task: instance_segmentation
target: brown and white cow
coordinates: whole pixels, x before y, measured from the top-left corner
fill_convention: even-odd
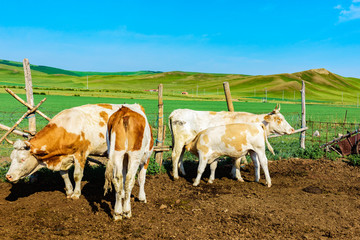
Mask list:
[[[185,175],[182,161],[183,155],[185,149],[184,146],[190,143],[195,137],[201,131],[211,127],[234,123],[263,123],[266,128],[266,134],[268,135],[272,133],[284,134],[290,134],[294,132],[294,130],[288,123],[280,112],[280,104],[272,112],[265,114],[255,114],[244,112],[226,112],[196,111],[188,109],[177,109],[172,112],[169,117],[169,127],[172,134],[173,146],[172,155],[173,175],[174,179],[179,179],[178,170],[179,167],[182,175]],[[232,175],[237,178],[238,174],[233,167]]]
[[[5,177],[11,182],[16,182],[20,179],[30,175],[42,167],[46,167],[55,171],[59,171],[65,182],[66,196],[75,199],[79,198],[81,194],[81,182],[86,159],[89,154],[96,155],[102,155],[107,152],[106,133],[106,126],[109,117],[122,106],[121,105],[107,104],[90,104],[64,110],[59,113],[40,131],[33,138],[28,141],[17,140],[14,144],[14,148],[10,157],[12,160],[9,170]],[[74,174],[75,188],[74,190],[68,175],[68,169],[74,164]]]
[[[199,185],[201,178],[207,164],[210,164],[211,173],[208,182],[213,183],[215,176],[215,170],[217,166],[217,158],[224,155],[235,158],[239,158],[246,155],[249,152],[255,166],[255,181],[258,182],[260,178],[260,173],[259,162],[265,175],[267,186],[271,188],[271,181],[268,169],[268,161],[265,152],[265,141],[271,153],[274,153],[272,148],[267,139],[264,123],[237,123],[220,126],[212,127],[200,132],[191,143],[186,146],[186,149],[199,157],[199,162],[197,176],[193,184],[195,186]]]
[[[107,136],[109,160],[106,167],[104,188],[106,195],[107,190],[112,188],[111,183],[113,184],[116,192],[116,200],[114,210],[114,220],[118,220],[131,217],[131,206],[130,202],[131,192],[135,182],[135,176],[140,166],[140,170],[138,180],[140,188],[138,197],[140,201],[146,202],[146,197],[144,187],[147,167],[153,150],[153,142],[152,131],[147,119],[143,107],[137,104],[132,105],[124,105],[109,118]]]

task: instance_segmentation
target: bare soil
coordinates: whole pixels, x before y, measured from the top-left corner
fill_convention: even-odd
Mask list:
[[[206,183],[209,172],[204,173],[204,177],[199,187],[193,187],[192,182],[196,172],[188,169],[189,177],[174,182],[168,174],[148,176],[145,188],[148,202],[145,204],[137,201],[138,186],[134,186],[132,204],[133,218],[114,223],[112,216],[114,201],[114,192],[103,197],[103,179],[87,177],[83,182],[82,197],[78,200],[66,199],[63,182],[58,173],[54,173],[51,180],[45,179],[40,175],[36,183],[20,183],[13,185],[9,183],[0,183],[0,239],[208,239],[360,239],[360,169],[341,161],[291,159],[271,162],[269,166],[273,184],[271,188],[265,187],[263,175],[259,183],[254,182],[254,171],[252,163],[246,166],[241,171],[246,182],[239,182],[228,178],[231,166],[224,165],[217,168],[217,177],[212,185]]]

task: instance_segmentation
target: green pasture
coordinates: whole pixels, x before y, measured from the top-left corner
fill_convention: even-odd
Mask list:
[[[137,99],[89,97],[50,95],[34,95],[36,104],[45,97],[48,98],[39,109],[51,118],[62,110],[76,106],[95,103],[113,103],[117,104],[128,103],[139,103],[145,108],[149,121],[153,127],[154,131],[154,137],[156,138],[158,118],[158,101],[155,99]],[[359,123],[360,108],[356,108],[347,106],[342,107],[329,105],[307,104],[306,108],[307,112],[307,119],[312,121],[333,122],[343,123],[346,115],[346,122],[351,123]],[[169,114],[174,110],[181,108],[185,108],[197,110],[220,111],[227,111],[227,105],[225,101],[195,101],[189,100],[185,101],[173,100],[168,100],[164,97],[164,121],[166,125]],[[11,127],[23,114],[28,109],[6,93],[0,93],[0,123]],[[240,111],[256,113],[266,113],[272,111],[276,105],[276,102],[261,103],[259,102],[234,102],[235,111]],[[296,129],[300,128],[301,104],[287,104],[283,103],[281,106],[281,111],[290,124]],[[286,149],[282,146],[285,143],[294,142],[287,145],[290,149],[298,145],[299,133],[293,135],[270,139],[271,144],[279,144],[282,149]],[[47,121],[37,114],[37,127],[38,131],[46,125]],[[9,154],[10,145],[4,142],[1,147],[2,149],[1,154],[5,155]],[[171,145],[171,136],[167,128],[165,145]],[[27,121],[23,121],[17,129],[27,129]],[[10,139],[15,139],[20,137],[11,134]],[[21,98],[26,99],[25,94],[18,94]],[[0,131],[2,135],[5,131]]]

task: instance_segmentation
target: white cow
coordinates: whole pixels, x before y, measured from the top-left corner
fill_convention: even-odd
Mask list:
[[[179,167],[182,175],[185,175],[182,161],[183,155],[185,149],[184,146],[190,143],[195,137],[201,131],[211,127],[234,123],[263,123],[265,126],[266,135],[273,133],[284,134],[290,134],[294,132],[294,130],[288,123],[280,112],[280,104],[272,112],[265,114],[255,114],[244,112],[226,112],[196,111],[188,109],[177,109],[172,112],[169,117],[169,127],[172,134],[173,146],[172,154],[173,174],[174,179],[179,179],[178,170]],[[235,171],[235,165],[232,170],[232,175],[238,179],[239,173]],[[276,129],[282,130],[280,132]]]
[[[200,132],[190,144],[186,145],[186,149],[199,157],[199,162],[197,176],[193,185],[195,186],[199,185],[201,178],[207,164],[210,164],[211,173],[208,182],[213,183],[215,176],[215,170],[217,166],[217,158],[224,155],[235,158],[239,158],[246,155],[249,152],[255,166],[255,181],[259,182],[260,174],[259,162],[265,175],[267,186],[271,188],[271,181],[268,169],[268,163],[265,151],[265,141],[269,150],[274,154],[273,150],[267,139],[265,128],[264,124],[248,123],[237,123],[235,124],[231,124],[220,126],[212,127]]]
[[[65,183],[66,193],[67,197],[75,199],[79,198],[81,194],[81,182],[86,159],[89,154],[96,155],[101,155],[106,154],[107,149],[106,138],[106,126],[109,116],[119,109],[122,105],[110,104],[89,104],[64,110],[59,113],[41,130],[31,139],[28,141],[17,140],[14,144],[14,148],[10,157],[12,161],[6,177],[10,182],[16,182],[20,179],[30,175],[43,167],[56,171],[59,171]],[[74,164],[74,176],[75,186],[74,190],[68,174],[68,169]]]
[[[131,207],[130,200],[132,188],[133,188],[137,171],[140,168],[138,179],[140,188],[139,193],[139,201],[146,202],[144,187],[147,167],[153,150],[153,140],[151,128],[145,115],[144,109],[138,104],[132,105],[124,105],[109,118],[107,136],[109,160],[106,167],[105,178],[105,186],[104,184],[105,193],[112,188],[111,183],[113,183],[116,193],[116,200],[114,210],[114,220],[120,220],[123,218],[131,218]],[[121,202],[124,197],[124,203]]]

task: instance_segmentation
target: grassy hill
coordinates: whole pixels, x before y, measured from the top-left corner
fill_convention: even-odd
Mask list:
[[[266,90],[268,100],[285,101],[299,101],[300,95],[301,82],[304,80],[306,84],[306,94],[307,100],[322,102],[340,103],[356,105],[360,88],[360,79],[340,76],[323,69],[315,69],[294,73],[286,73],[271,75],[258,75],[224,74],[185,72],[176,71],[172,72],[140,71],[136,72],[89,72],[71,71],[45,66],[31,65],[33,85],[36,91],[42,91],[47,94],[61,94],[61,90],[70,96],[75,91],[80,95],[95,96],[94,92],[101,92],[101,96],[143,98],[156,98],[156,94],[149,93],[144,90],[157,88],[161,82],[164,86],[164,95],[170,99],[189,98],[212,99],[224,99],[223,90],[223,82],[229,82],[233,99],[252,101],[261,101],[265,96]],[[0,86],[24,86],[24,76],[22,63],[4,60],[0,60]],[[186,96],[180,94],[185,91],[190,94]],[[57,89],[57,93],[49,89]]]

